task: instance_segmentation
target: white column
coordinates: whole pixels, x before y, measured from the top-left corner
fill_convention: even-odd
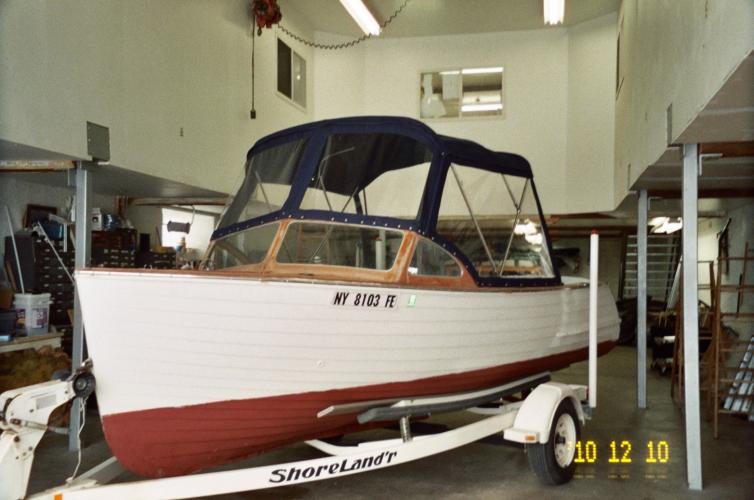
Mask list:
[[[647,406],[646,385],[647,371],[646,365],[647,351],[646,353],[647,337],[647,243],[648,211],[648,200],[647,191],[643,189],[639,191],[637,226],[637,407],[645,410]]]
[[[75,234],[75,268],[80,269],[88,266],[90,261],[91,245],[91,216],[92,182],[90,167],[91,162],[77,162],[76,175]],[[82,365],[84,354],[84,331],[78,292],[74,296],[74,317],[72,351],[72,369],[75,370]],[[80,413],[81,401],[77,398],[73,400],[69,429],[69,450],[76,451],[80,448],[77,434],[81,423]]]
[[[687,478],[690,490],[702,490],[702,476],[700,416],[699,357],[697,249],[698,190],[697,192],[698,173],[697,144],[685,144],[683,148],[683,313],[683,351],[684,359],[686,454],[687,458]]]
[[[593,410],[597,405],[597,361],[598,345],[597,316],[598,305],[599,245],[599,236],[596,230],[593,230],[590,239],[590,270],[589,293],[589,346],[588,350],[589,356],[589,405]]]

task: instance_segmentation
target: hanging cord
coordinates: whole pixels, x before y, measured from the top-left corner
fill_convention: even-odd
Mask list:
[[[307,46],[318,49],[331,50],[335,50],[347,48],[354,46],[372,37],[372,34],[366,34],[356,39],[350,41],[337,44],[324,44],[316,43],[301,37],[288,30],[284,25],[278,24],[279,29],[295,40]],[[391,16],[387,18],[384,22],[380,24],[381,29],[385,29],[404,9],[409,4],[411,0],[405,0],[400,7],[395,10]]]
[[[256,31],[253,25],[251,27],[252,43],[251,66],[251,107],[250,116],[252,119],[256,118],[255,101],[255,45]]]

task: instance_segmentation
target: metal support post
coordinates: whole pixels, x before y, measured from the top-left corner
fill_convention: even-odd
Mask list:
[[[683,335],[685,419],[687,467],[687,478],[690,490],[702,490],[702,471],[700,421],[699,351],[698,310],[697,239],[698,199],[698,157],[696,144],[684,144],[683,149],[683,198],[682,202],[683,224]]]
[[[91,162],[81,161],[77,163],[75,183],[76,187],[75,220],[75,269],[81,269],[87,267],[90,261],[91,245],[91,205],[92,193]],[[74,370],[80,367],[84,358],[84,330],[79,297],[75,292],[74,297],[74,317],[72,351],[72,369]],[[80,446],[78,434],[81,423],[81,400],[77,398],[73,400],[70,418],[69,435],[69,450],[78,451]]]
[[[409,442],[413,439],[410,426],[410,416],[404,416],[399,419],[399,424],[401,435],[403,442]]]
[[[647,392],[646,388],[647,372],[646,362],[647,356],[646,348],[647,344],[647,254],[648,200],[647,191],[643,189],[639,191],[637,226],[637,408],[646,409],[647,405]]]

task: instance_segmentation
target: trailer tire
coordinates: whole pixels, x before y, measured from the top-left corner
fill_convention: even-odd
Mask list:
[[[570,399],[565,398],[558,406],[554,415],[547,443],[526,444],[526,448],[529,464],[542,483],[549,485],[557,485],[566,483],[573,477],[575,470],[575,447],[580,435],[580,423],[576,412]]]

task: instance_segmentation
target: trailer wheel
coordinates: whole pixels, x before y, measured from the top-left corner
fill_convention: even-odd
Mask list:
[[[565,399],[559,405],[555,413],[550,431],[548,442],[544,444],[527,444],[526,449],[530,467],[544,484],[555,485],[566,483],[573,477],[576,465],[574,461],[576,443],[580,435],[580,424],[575,410],[572,403],[569,399]]]

